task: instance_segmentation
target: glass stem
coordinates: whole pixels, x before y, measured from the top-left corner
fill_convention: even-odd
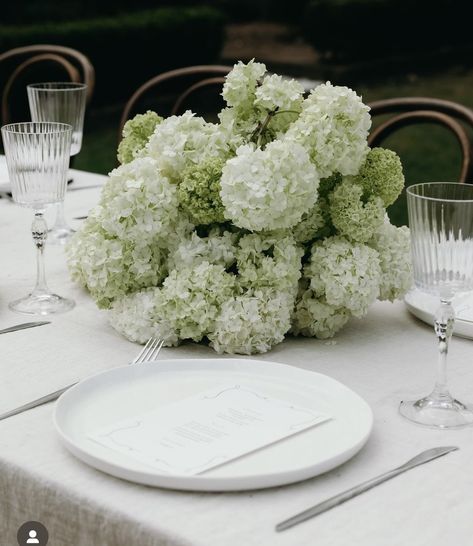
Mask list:
[[[31,228],[33,239],[37,249],[37,275],[35,287],[33,291],[33,295],[49,294],[49,290],[46,281],[44,262],[44,251],[47,235],[47,225],[44,216],[44,211],[40,210],[41,211],[35,211]]]
[[[440,307],[437,309],[434,328],[438,339],[438,347],[439,351],[438,362],[437,378],[432,395],[436,398],[452,398],[447,387],[447,356],[449,343],[452,335],[455,317],[454,311],[450,300],[445,299],[441,299]]]
[[[56,205],[56,216],[55,223],[53,229],[62,228],[68,228],[65,218],[64,206],[64,202],[61,202]]]

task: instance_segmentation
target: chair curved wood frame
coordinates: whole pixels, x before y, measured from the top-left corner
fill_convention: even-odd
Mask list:
[[[63,68],[71,82],[78,83],[82,80],[79,71],[65,58],[59,55],[50,53],[38,54],[28,59],[16,67],[16,68],[10,76],[5,84],[1,99],[1,115],[2,123],[5,124],[10,122],[10,118],[8,104],[11,90],[16,79],[20,76],[22,72],[26,70],[35,64],[43,62],[54,62]]]
[[[462,164],[459,182],[464,183],[473,183],[473,168],[472,147],[470,139],[464,127],[459,121],[464,123],[473,130],[473,110],[455,102],[439,99],[416,97],[400,98],[376,101],[370,104],[372,116],[394,113],[398,114],[383,123],[370,134],[368,141],[371,146],[377,146],[388,136],[400,128],[417,123],[437,123],[449,129],[455,136],[460,145],[462,152]]]
[[[198,66],[185,67],[165,72],[152,78],[139,87],[133,94],[126,104],[120,121],[118,138],[121,140],[122,132],[124,126],[140,99],[153,88],[158,86],[170,80],[188,76],[196,76],[200,75],[204,76],[215,75],[215,78],[206,77],[200,82],[195,83],[183,92],[176,100],[171,111],[174,114],[188,97],[192,93],[206,85],[215,85],[219,75],[223,83],[224,77],[231,71],[232,67],[221,65],[196,65]]]
[[[216,85],[223,85],[225,81],[225,77],[215,77],[213,78],[208,78],[195,83],[182,93],[175,102],[173,107],[171,111],[171,115],[176,115],[179,111],[184,103],[189,97],[193,93],[200,89],[211,86]]]
[[[95,83],[95,71],[93,66],[88,57],[79,51],[68,47],[49,44],[39,44],[20,47],[12,49],[0,54],[0,63],[12,59],[29,55],[54,54],[62,57],[71,64],[80,68],[79,72],[81,77],[81,82],[87,84],[87,102],[89,103],[93,94]]]

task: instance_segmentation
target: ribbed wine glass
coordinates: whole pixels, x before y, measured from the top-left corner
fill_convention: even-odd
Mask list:
[[[423,291],[437,296],[440,303],[436,313],[434,325],[439,345],[437,380],[431,394],[417,401],[401,402],[400,413],[405,417],[417,423],[438,428],[455,428],[473,424],[473,410],[452,397],[447,386],[446,369],[448,348],[453,330],[455,317],[451,302],[454,295],[473,291],[473,186],[465,184],[439,182],[414,185],[407,189],[407,196],[414,279],[416,287]]]
[[[86,101],[87,85],[82,83],[62,82],[31,83],[27,88],[28,98],[32,121],[55,122],[70,124],[72,128],[71,156],[78,154],[81,148]],[[57,207],[56,221],[49,233],[48,239],[50,243],[65,244],[74,232],[68,225],[65,219],[63,201]]]
[[[46,207],[63,201],[67,183],[67,174],[70,155],[72,128],[69,124],[56,123],[29,122],[6,125],[1,129],[10,182],[14,201],[20,205],[34,209],[34,217],[31,229],[34,242],[37,248],[37,278],[36,285],[31,294],[9,304],[10,309],[23,313],[43,315],[67,311],[74,306],[73,300],[63,298],[51,292],[47,286],[44,267],[44,250],[47,234],[47,227],[44,217],[44,211]]]

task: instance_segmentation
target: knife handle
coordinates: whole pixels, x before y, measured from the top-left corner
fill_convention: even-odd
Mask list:
[[[7,418],[42,405],[52,401],[56,400],[65,392],[72,387],[78,383],[76,382],[54,392],[32,401],[19,407],[7,412],[0,415],[0,421]]]

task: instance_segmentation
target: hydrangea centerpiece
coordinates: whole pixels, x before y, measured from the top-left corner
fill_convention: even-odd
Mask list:
[[[399,156],[383,148],[369,149],[367,139],[371,122],[368,108],[354,91],[328,83],[317,86],[306,98],[298,82],[267,74],[265,65],[252,61],[247,64],[237,63],[226,79],[222,93],[227,105],[219,115],[219,123],[209,123],[190,112],[164,119],[150,111],[127,122],[117,156],[122,164],[110,173],[98,203],[68,247],[68,262],[73,278],[87,288],[99,307],[108,309],[112,326],[130,340],[142,343],[152,336],[163,338],[169,347],[183,340],[206,341],[218,352],[250,354],[266,352],[289,333],[326,339],[334,335],[352,317],[363,317],[375,299],[392,300],[401,297],[410,286],[409,230],[391,226],[385,208],[394,202],[405,184]]]

